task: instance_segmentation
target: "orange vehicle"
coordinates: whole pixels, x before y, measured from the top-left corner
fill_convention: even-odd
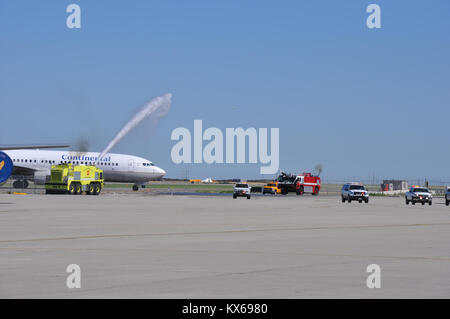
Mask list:
[[[278,187],[278,182],[276,181],[272,182],[271,182],[264,186],[263,190],[263,194],[271,194],[275,195],[276,194],[280,194],[281,192],[281,191]]]

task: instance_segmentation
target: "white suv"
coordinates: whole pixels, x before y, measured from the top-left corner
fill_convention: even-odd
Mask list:
[[[405,199],[406,205],[408,205],[410,201],[413,205],[417,202],[419,202],[423,205],[428,202],[429,205],[432,205],[432,195],[428,188],[422,187],[417,187],[415,186],[410,188],[408,192],[407,191],[405,195]]]
[[[239,183],[234,186],[233,194],[233,198],[235,199],[238,197],[247,197],[247,199],[250,199],[251,197],[251,193],[250,195],[251,189],[251,188],[248,184],[240,183]]]
[[[366,203],[370,202],[369,201],[369,194],[368,192],[362,184],[358,183],[348,183],[343,185],[341,193],[341,197],[343,204],[346,200],[350,203],[353,200],[357,200],[361,203],[363,201]]]

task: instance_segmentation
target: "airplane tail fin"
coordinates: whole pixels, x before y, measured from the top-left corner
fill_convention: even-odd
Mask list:
[[[11,176],[13,169],[13,163],[10,157],[6,154],[2,152],[0,152],[0,184],[2,184],[7,181],[10,176]]]

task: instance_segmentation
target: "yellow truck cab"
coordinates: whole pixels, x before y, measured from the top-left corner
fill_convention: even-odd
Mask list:
[[[66,164],[62,164],[58,165],[52,165],[51,173],[45,184],[46,194],[55,194],[60,193],[67,194],[80,195],[84,192],[88,195],[99,195],[104,185],[103,170],[100,169],[94,166],[90,166]]]
[[[268,184],[264,186],[263,190],[263,194],[277,194],[281,193],[281,191],[278,187],[278,182],[275,181],[275,182],[268,183]]]

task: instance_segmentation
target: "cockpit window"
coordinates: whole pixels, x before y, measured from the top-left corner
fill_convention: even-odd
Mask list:
[[[154,164],[152,163],[142,163],[143,166],[154,166]]]

